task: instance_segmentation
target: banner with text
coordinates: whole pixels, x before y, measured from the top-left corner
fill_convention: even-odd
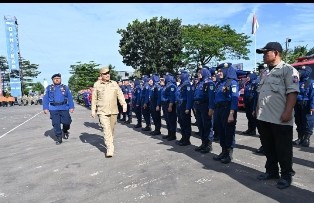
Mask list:
[[[10,80],[11,96],[16,97],[22,97],[21,86],[20,70],[19,63],[19,49],[18,40],[17,23],[16,18],[12,18],[10,19],[4,18],[5,22],[5,26],[6,36],[8,59],[7,57],[9,67],[10,75]]]

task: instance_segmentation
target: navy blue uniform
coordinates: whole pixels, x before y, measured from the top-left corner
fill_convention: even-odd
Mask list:
[[[149,77],[145,75],[143,77],[143,86],[141,96],[141,106],[142,114],[144,118],[146,125],[146,127],[141,129],[145,131],[150,131],[151,129],[151,124],[150,109],[149,96],[150,92],[150,88],[148,83],[149,79]]]
[[[127,104],[127,111],[123,113],[123,120],[127,123],[131,123],[132,119],[132,112],[131,108],[132,96],[132,89],[131,85],[123,85],[122,87],[122,91],[126,102]],[[126,120],[126,117],[128,117],[128,120]]]
[[[257,77],[255,73],[250,73],[248,76],[250,79],[246,82],[244,90],[244,97],[243,97],[245,108],[246,116],[248,120],[248,128],[247,130],[243,132],[243,134],[254,135],[256,135],[256,130],[257,122],[256,115],[253,115],[253,111],[255,111],[254,103],[257,99],[257,89],[258,85],[256,79],[257,81]]]
[[[175,140],[176,138],[177,118],[176,110],[175,97],[176,88],[175,81],[174,77],[170,74],[169,74],[165,76],[165,80],[166,84],[165,88],[163,88],[162,93],[163,94],[162,98],[163,100],[162,105],[165,110],[167,112],[165,116],[168,117],[165,119],[167,125],[168,135],[163,137],[165,139],[170,140],[168,141]]]
[[[132,103],[134,111],[135,114],[137,119],[137,123],[134,127],[134,128],[138,128],[142,127],[142,122],[141,105],[141,94],[142,88],[139,80],[137,79],[135,79],[134,84],[133,95],[132,99]]]
[[[297,127],[296,130],[298,133],[298,139],[293,142],[294,145],[302,144],[302,146],[309,147],[310,143],[310,138],[313,132],[314,120],[314,84],[314,80],[310,79],[309,77],[312,71],[313,70],[309,67],[302,67],[299,71],[300,76],[299,87],[300,91],[297,97],[297,101],[295,107],[294,105],[295,116],[294,114],[295,119],[295,123]]]
[[[180,79],[180,83],[178,87],[177,88],[176,100],[177,106],[178,111],[177,112],[178,122],[180,126],[181,130],[182,138],[176,143],[181,146],[185,146],[191,144],[190,142],[191,130],[191,111],[193,104],[193,93],[192,86],[189,79],[189,75],[187,71],[181,71]]]
[[[151,117],[152,117],[155,127],[154,131],[149,134],[153,135],[159,135],[162,133],[160,132],[161,126],[161,87],[159,84],[160,77],[156,74],[155,74],[150,78],[153,80],[153,84],[150,88],[149,100],[150,106]]]
[[[239,96],[238,91],[239,87],[238,86],[236,70],[232,67],[230,63],[226,63],[218,66],[218,70],[222,76],[217,84],[217,88],[215,92],[215,112],[214,117],[215,133],[218,133],[220,138],[220,145],[223,151],[218,155],[214,156],[214,160],[218,160],[224,163],[229,163],[232,159],[233,148],[235,144],[235,132],[237,115],[238,105],[238,98]]]
[[[67,86],[62,84],[58,85],[51,84],[53,85],[47,85],[43,99],[43,110],[49,110],[50,114],[50,119],[52,120],[52,124],[56,138],[62,141],[62,133],[67,134],[69,129],[70,129],[70,125],[72,121],[71,117],[69,113],[69,109],[74,109],[74,104],[72,94]],[[61,127],[61,123],[62,125],[62,130]]]
[[[194,107],[196,111],[196,116],[197,124],[202,142],[202,144],[198,147],[194,149],[203,153],[209,153],[212,149],[212,143],[213,139],[211,131],[212,129],[212,116],[208,116],[209,109],[214,109],[214,87],[215,85],[212,80],[210,72],[207,68],[203,68],[198,72],[201,76],[197,85],[195,89],[194,96]]]

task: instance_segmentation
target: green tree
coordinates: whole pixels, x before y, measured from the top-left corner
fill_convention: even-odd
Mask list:
[[[33,78],[37,78],[38,76],[38,75],[42,72],[38,71],[39,65],[30,63],[30,61],[25,59],[21,57],[20,60],[20,69],[21,71],[20,76],[22,87],[22,94],[28,94],[29,90],[32,87],[33,83]]]
[[[0,78],[1,76],[1,82],[3,86],[3,88],[4,90],[6,86],[7,88],[7,84],[9,85],[10,80],[9,73],[9,68],[7,60],[5,56],[0,56],[0,69],[1,73]]]
[[[297,46],[292,49],[289,49],[283,52],[282,55],[282,60],[283,60],[288,63],[291,64],[297,61],[297,58],[301,57],[306,56],[308,52],[307,48],[307,44],[306,46]]]
[[[72,91],[74,94],[78,92],[80,90],[88,88],[93,86],[94,82],[98,80],[97,79],[99,75],[99,68],[96,67],[100,65],[101,64],[97,64],[93,61],[88,62],[90,63],[85,63],[77,62],[77,64],[73,65],[70,66],[70,74],[72,74],[69,79],[68,84],[69,82],[69,87]]]
[[[136,70],[139,70],[141,74],[145,74],[156,73],[163,74],[168,71],[172,73],[177,72],[178,68],[183,65],[182,61],[183,57],[182,48],[183,50],[182,37],[181,20],[177,19],[172,20],[161,17],[153,17],[152,19],[141,22],[137,19],[131,23],[129,23],[126,29],[118,29],[117,33],[121,34],[121,38],[119,44],[120,49],[119,52],[123,58],[123,63],[131,67]]]
[[[32,88],[33,91],[37,91],[41,94],[44,93],[45,90],[43,84],[40,82],[35,82],[37,83],[33,83]]]
[[[228,25],[220,26],[216,25],[198,24],[196,25],[189,25],[183,26],[183,35],[184,53],[187,57],[184,64],[188,64],[200,62],[204,65],[214,61],[215,64],[219,61],[224,61],[227,59],[240,59],[249,60],[248,55],[249,51],[248,47],[252,41],[249,37],[243,33],[238,33]]]

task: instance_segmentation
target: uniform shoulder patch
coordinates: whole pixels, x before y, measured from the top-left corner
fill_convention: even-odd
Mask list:
[[[232,85],[232,92],[235,93],[236,93],[237,88],[236,85]]]
[[[293,83],[298,83],[299,81],[299,77],[297,75],[293,75]]]
[[[188,91],[192,90],[191,89],[188,85],[187,90]]]
[[[214,90],[214,85],[210,85],[209,88],[210,86],[210,90]]]
[[[171,91],[174,91],[174,88],[171,88]]]

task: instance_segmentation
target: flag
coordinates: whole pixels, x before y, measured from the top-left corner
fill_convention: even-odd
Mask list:
[[[252,34],[255,35],[257,30],[259,27],[259,25],[255,14],[253,15],[252,30]]]

